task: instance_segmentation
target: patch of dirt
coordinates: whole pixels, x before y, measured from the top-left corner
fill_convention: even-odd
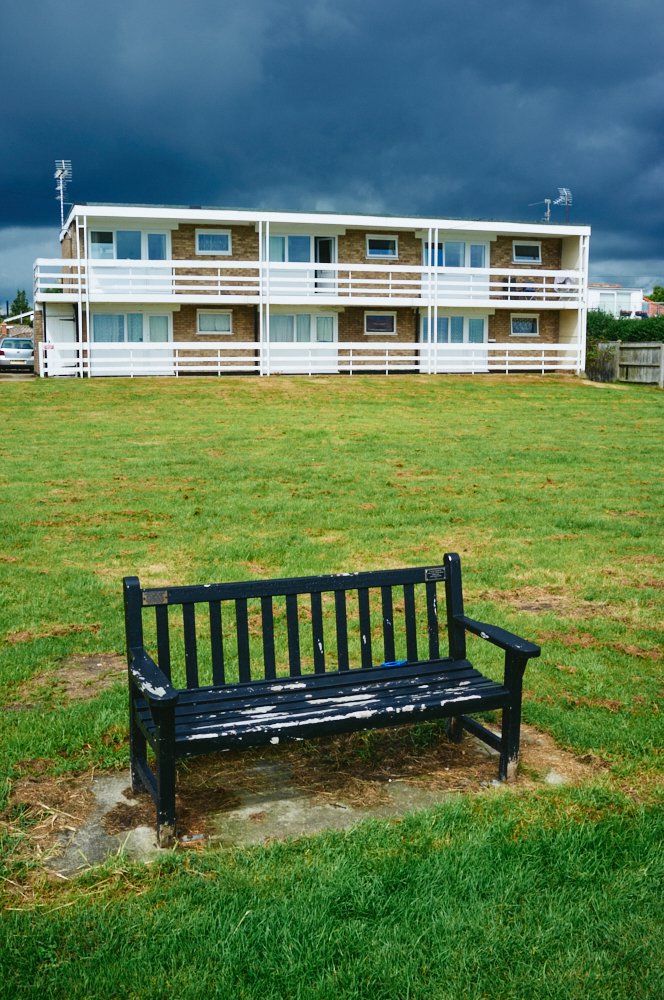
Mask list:
[[[497,756],[467,734],[461,744],[449,743],[441,726],[435,724],[361,733],[232,753],[205,756],[179,762],[177,806],[179,839],[205,841],[214,829],[214,816],[237,808],[248,794],[273,790],[276,768],[299,795],[306,796],[311,802],[369,809],[388,803],[387,783],[397,780],[449,793],[475,793],[493,784],[497,774]],[[0,828],[21,837],[18,855],[29,861],[41,861],[57,851],[63,837],[85,824],[96,804],[91,789],[93,773],[53,776],[48,773],[52,761],[36,760],[24,763],[24,773],[12,785],[8,806],[0,817]],[[522,729],[522,758],[518,778],[507,787],[518,791],[540,787],[555,775],[555,784],[577,784],[589,780],[606,766],[589,755],[579,757],[558,747],[550,736],[526,725]],[[129,787],[122,794],[129,801],[116,804],[106,813],[101,825],[107,834],[123,834],[142,826],[155,826],[155,808],[148,793],[134,794]],[[259,821],[259,811],[252,818]]]
[[[663,658],[661,649],[654,647],[642,647],[632,644],[617,642],[604,642],[587,632],[573,630],[566,632],[551,630],[540,630],[538,634],[538,641],[542,643],[552,640],[558,642],[568,648],[595,648],[610,649],[616,652],[635,657],[657,661]]]
[[[583,601],[568,592],[562,593],[563,588],[528,586],[505,591],[491,589],[480,592],[480,599],[506,604],[518,610],[530,612],[554,611],[566,617],[582,619],[598,614],[604,607],[603,603]]]
[[[50,700],[55,699],[61,704],[68,702],[92,699],[124,677],[127,668],[125,657],[115,654],[99,654],[91,656],[77,655],[66,659],[58,669],[32,677],[20,687],[17,693],[17,700],[3,707],[7,709],[17,710],[35,707],[35,701]]]
[[[5,833],[20,837],[15,854],[16,859],[42,860],[50,856],[57,850],[62,835],[72,832],[85,823],[94,806],[94,797],[91,790],[91,776],[66,774],[55,777],[42,772],[53,763],[42,759],[25,764],[33,772],[17,779],[12,785],[7,807],[0,815],[0,827]]]
[[[79,633],[88,632],[95,634],[99,632],[101,627],[100,623],[82,623],[80,624],[56,624],[37,630],[25,630],[9,633],[6,637],[6,641],[11,644],[32,641],[36,639],[60,637]]]

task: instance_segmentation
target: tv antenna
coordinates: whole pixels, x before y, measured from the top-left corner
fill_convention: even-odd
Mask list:
[[[554,199],[553,205],[565,205],[565,222],[567,223],[569,219],[569,208],[572,204],[572,193],[570,189],[565,187],[558,187],[558,198]]]
[[[547,198],[541,201],[534,203],[529,203],[529,208],[538,205],[545,204],[546,207],[543,219],[544,222],[550,222],[551,216],[551,209],[552,199]]]
[[[72,165],[70,160],[55,160],[55,173],[57,197],[60,203],[61,229],[64,229],[64,211],[66,187],[72,176]]]

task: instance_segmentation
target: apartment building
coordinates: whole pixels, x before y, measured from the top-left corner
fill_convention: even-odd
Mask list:
[[[579,226],[320,213],[245,211],[220,209],[78,204],[73,207],[61,234],[62,258],[36,260],[34,293],[38,372],[43,376],[147,375],[408,372],[431,374],[452,372],[583,371],[590,228]]]

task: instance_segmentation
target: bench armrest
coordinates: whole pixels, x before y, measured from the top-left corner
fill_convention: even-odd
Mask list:
[[[488,641],[506,651],[514,652],[525,658],[538,657],[541,651],[539,646],[501,628],[472,619],[464,615],[454,616],[455,621],[464,626],[466,630]]]
[[[130,680],[149,703],[159,705],[173,704],[178,700],[179,692],[171,684],[169,680],[145,650],[145,648],[130,649],[130,659],[129,668]]]

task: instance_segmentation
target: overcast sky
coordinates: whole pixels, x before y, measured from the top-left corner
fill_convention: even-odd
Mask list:
[[[25,288],[31,298],[32,262],[36,256],[58,256],[59,207],[55,200],[54,159],[73,160],[70,200],[80,201],[342,211],[539,221],[544,201],[564,185],[574,192],[569,221],[592,225],[591,278],[641,284],[664,283],[664,16],[662,0],[456,0],[117,0],[113,4],[78,0],[23,0],[4,7],[1,114],[3,154],[0,164],[0,302]],[[553,207],[551,221],[564,221],[564,209]]]

